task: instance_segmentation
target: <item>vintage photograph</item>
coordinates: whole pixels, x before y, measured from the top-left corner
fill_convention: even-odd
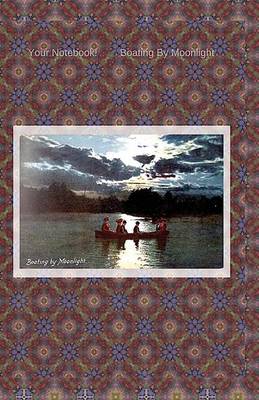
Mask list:
[[[22,276],[168,276],[174,277],[189,276],[229,276],[229,186],[229,127],[142,127],[138,126],[118,127],[42,127],[24,126],[14,128],[15,155],[14,178],[15,187],[14,218],[18,222],[14,240],[15,248],[15,274]]]

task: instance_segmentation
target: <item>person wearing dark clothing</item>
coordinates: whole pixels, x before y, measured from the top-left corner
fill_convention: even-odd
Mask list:
[[[129,233],[128,232],[126,228],[126,223],[128,223],[124,220],[122,223],[121,228],[121,233],[125,234]]]
[[[117,220],[116,221],[117,224],[116,229],[116,233],[121,233],[122,224],[123,220],[121,218]]]
[[[139,249],[139,239],[135,240],[134,241],[134,242],[136,249]]]
[[[135,228],[134,226],[133,233],[137,234],[140,233],[140,229],[139,228],[140,222],[138,221],[136,221]]]

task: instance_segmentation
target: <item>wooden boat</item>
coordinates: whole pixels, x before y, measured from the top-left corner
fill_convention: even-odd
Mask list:
[[[133,233],[129,233],[125,234],[108,231],[107,232],[95,230],[95,236],[96,238],[109,239],[129,240],[150,239],[154,239],[165,238],[169,235],[169,231],[165,231],[159,232],[160,231],[150,232],[142,232],[137,234]]]

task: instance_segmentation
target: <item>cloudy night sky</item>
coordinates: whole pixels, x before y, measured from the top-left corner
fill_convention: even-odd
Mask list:
[[[96,193],[100,194],[123,193],[139,188],[150,188],[162,192],[169,190],[193,194],[217,195],[223,193],[223,135],[136,135],[132,134],[128,136],[106,135],[78,135],[25,136],[21,136],[21,183],[26,186],[39,187],[49,186],[53,182],[64,182],[71,190]]]

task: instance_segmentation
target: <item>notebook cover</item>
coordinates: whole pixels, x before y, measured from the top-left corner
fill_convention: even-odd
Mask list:
[[[255,323],[254,309],[256,256],[255,237],[257,231],[255,174],[257,166],[256,147],[254,79],[256,75],[254,64],[255,52],[254,22],[255,2],[238,1],[205,3],[198,1],[104,1],[84,3],[79,1],[7,1],[1,1],[0,50],[1,75],[0,108],[1,135],[0,140],[1,193],[0,200],[1,223],[0,244],[1,278],[0,287],[1,332],[0,341],[0,399],[79,400],[85,399],[192,400],[251,400],[255,398],[256,382],[254,373]],[[13,179],[13,127],[18,125],[145,125],[229,125],[231,132],[231,278],[68,278],[13,278],[13,271]],[[136,59],[122,61],[122,77],[112,73],[117,57],[112,53],[114,40],[123,38],[132,49],[140,39],[159,49],[163,38],[174,38],[182,47],[196,40],[203,47],[213,46],[220,56],[203,60],[203,76],[196,87],[200,97],[193,96],[193,83],[182,59],[174,63],[175,82],[169,81],[163,68],[165,62],[159,58],[152,59],[152,79],[147,83],[141,81],[135,72],[135,67],[143,61]],[[101,79],[88,83],[81,78],[81,61],[75,58],[72,64],[76,71],[72,80],[63,73],[63,58],[51,58],[52,73],[47,80],[35,72],[37,65],[46,59],[31,57],[27,49],[49,42],[59,45],[62,40],[79,43],[91,42],[100,51]],[[178,100],[175,106],[161,102],[161,92],[172,86],[176,88]],[[76,93],[75,103],[64,105],[59,96],[71,86]],[[115,107],[111,93],[122,88],[127,94],[125,102]],[[96,332],[89,333],[89,321],[98,321]],[[223,103],[218,101],[219,89],[227,95]],[[137,97],[141,90],[146,91],[146,97]],[[95,91],[102,101],[96,103]],[[90,90],[92,98],[84,96]]]

